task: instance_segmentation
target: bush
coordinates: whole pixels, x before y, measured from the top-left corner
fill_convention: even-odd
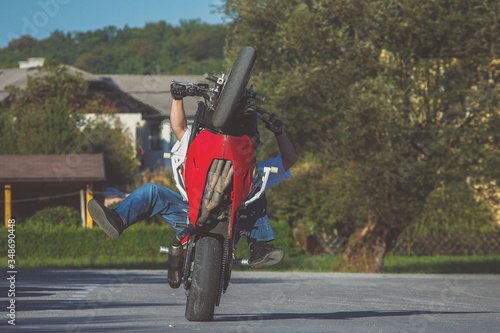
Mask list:
[[[464,182],[459,183],[452,183],[437,189],[430,193],[426,201],[423,211],[409,227],[408,232],[414,236],[440,235],[445,236],[464,236],[484,234],[493,234],[495,231],[495,217],[491,205],[485,200],[480,197],[475,195],[475,192]]]
[[[92,229],[84,228],[69,228],[61,224],[48,228],[41,224],[19,225],[16,229],[16,258],[22,260],[41,258],[60,259],[72,259],[77,263],[85,259],[92,261],[102,258],[117,259],[128,257],[154,258],[164,256],[159,254],[159,246],[169,246],[176,233],[168,226],[147,225],[143,222],[135,225],[128,229],[117,239],[109,238],[98,226]],[[6,248],[7,237],[1,237],[0,246]]]
[[[178,192],[178,191],[175,185],[175,182],[171,168],[165,168],[148,169],[139,174],[139,175],[136,179],[134,184],[136,188],[140,187],[142,185],[149,183],[156,183],[160,185],[164,186]]]
[[[350,235],[356,222],[363,220],[364,216],[362,212],[354,208],[353,199],[344,195],[346,178],[341,169],[334,169],[326,164],[316,161],[314,156],[305,156],[304,162],[300,162],[291,169],[292,178],[277,185],[266,193],[269,203],[268,211],[272,220],[282,221],[286,222],[293,233],[294,243],[299,245],[304,252],[306,248],[306,236],[325,233],[329,235],[342,236],[346,237]],[[281,238],[277,236],[277,240]]]
[[[271,221],[271,225],[273,229],[275,236],[275,240],[271,244],[275,246],[284,250],[287,256],[294,256],[299,254],[300,249],[295,243],[295,239],[293,236],[291,228],[286,220],[280,220],[276,222]],[[241,242],[237,247],[236,257],[240,258],[250,258],[250,252],[246,238],[244,236]]]
[[[82,222],[80,214],[78,211],[70,207],[64,206],[57,206],[55,207],[48,207],[38,211],[30,217],[25,221],[25,225],[32,226],[36,226],[42,228],[52,228],[59,225],[69,227],[75,227],[80,226]]]
[[[285,251],[287,255],[297,255],[299,252],[299,248],[296,246],[294,238],[292,234],[292,231],[287,221],[285,220],[280,220],[274,223],[271,223],[275,234],[275,239],[272,244],[277,247],[281,248]]]

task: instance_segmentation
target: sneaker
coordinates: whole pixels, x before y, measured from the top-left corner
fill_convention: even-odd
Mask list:
[[[249,261],[249,266],[256,269],[266,267],[277,264],[283,260],[285,253],[284,249],[277,248],[265,242],[259,241],[251,245],[251,255]]]
[[[123,224],[123,221],[119,214],[113,210],[110,209],[101,204],[94,199],[91,199],[88,204],[88,209],[89,213],[94,221],[100,226],[107,235],[113,238],[117,238],[122,233],[125,228]]]

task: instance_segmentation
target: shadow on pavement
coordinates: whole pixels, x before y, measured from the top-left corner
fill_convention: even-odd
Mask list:
[[[273,320],[296,319],[335,320],[341,320],[362,318],[379,317],[413,316],[416,315],[445,315],[468,314],[477,314],[494,313],[492,312],[458,312],[448,311],[450,312],[442,311],[348,311],[346,312],[318,313],[275,313],[256,315],[239,315],[235,314],[227,315],[220,315],[215,317],[214,321],[221,322],[228,321],[226,322],[246,321]]]

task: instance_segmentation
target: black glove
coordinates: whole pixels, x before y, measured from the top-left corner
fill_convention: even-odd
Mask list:
[[[275,135],[279,135],[282,134],[284,128],[284,124],[278,119],[274,116],[276,115],[271,115],[268,121],[267,123],[266,121],[266,128],[273,132]]]
[[[184,98],[183,97],[187,96],[186,86],[184,85],[180,85],[173,82],[170,87],[170,91],[173,98],[173,99],[177,100],[181,100]]]

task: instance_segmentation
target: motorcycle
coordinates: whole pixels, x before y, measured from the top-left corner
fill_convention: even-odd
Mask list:
[[[238,226],[245,218],[246,211],[250,205],[263,195],[270,172],[277,172],[276,168],[264,168],[263,175],[259,175],[256,164],[256,151],[259,135],[257,128],[258,119],[269,124],[278,121],[266,110],[256,105],[256,101],[264,101],[264,98],[253,91],[253,86],[246,89],[256,58],[256,51],[250,47],[245,47],[240,52],[227,77],[223,74],[219,77],[209,75],[205,78],[214,85],[175,82],[178,85],[184,85],[188,96],[202,96],[204,101],[199,103],[192,129],[186,157],[171,156],[175,182],[180,192],[189,203],[189,216],[186,224],[177,225],[185,229],[176,236],[169,247],[161,247],[159,252],[168,254],[168,279],[170,287],[178,288],[183,281],[187,298],[185,316],[189,321],[212,321],[215,307],[220,305],[221,296],[228,288],[233,264],[248,266],[250,260],[235,257],[235,240],[239,232]],[[260,176],[263,184],[256,187]]]

